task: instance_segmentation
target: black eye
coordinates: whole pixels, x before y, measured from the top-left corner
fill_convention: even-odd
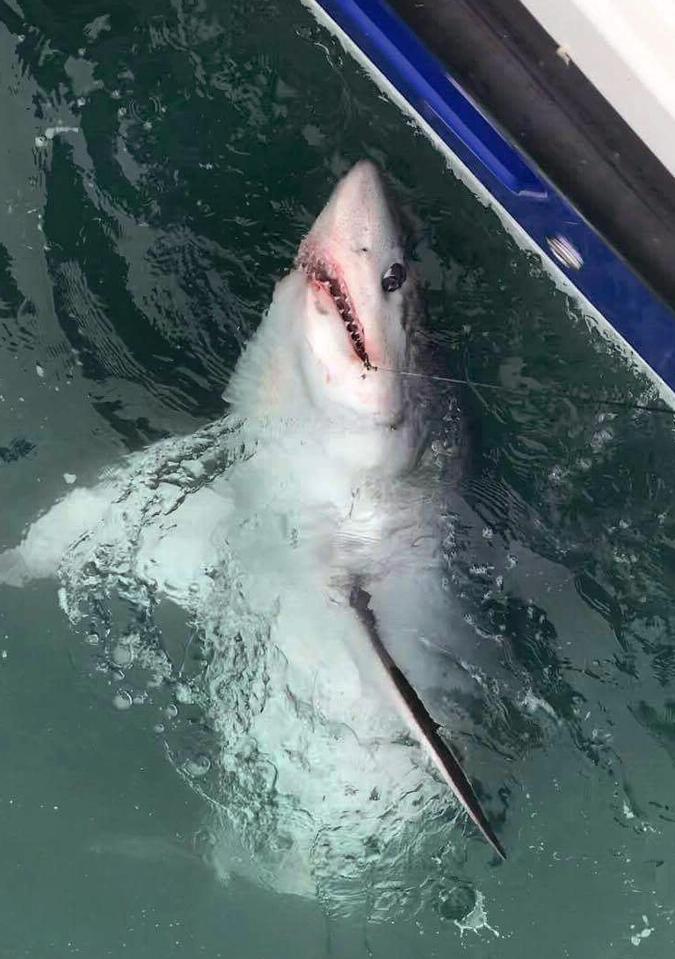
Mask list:
[[[381,283],[384,293],[390,293],[400,289],[406,279],[406,269],[402,264],[397,262],[391,265],[382,277]]]

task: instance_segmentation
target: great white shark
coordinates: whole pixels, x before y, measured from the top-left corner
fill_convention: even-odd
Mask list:
[[[397,221],[376,166],[363,160],[345,174],[300,246],[293,268],[275,287],[271,305],[238,361],[225,394],[229,410],[221,424],[201,431],[197,440],[163,441],[106,473],[94,487],[75,489],[29,527],[21,543],[0,556],[0,581],[15,587],[37,577],[84,578],[128,533],[123,565],[116,553],[116,567],[204,619],[213,605],[215,575],[226,543],[247,608],[266,621],[268,642],[284,664],[278,684],[269,682],[257,712],[247,718],[246,731],[276,766],[275,791],[302,794],[298,806],[326,803],[327,788],[340,811],[363,809],[378,797],[429,774],[416,754],[423,751],[492,849],[503,859],[505,854],[452,747],[425,703],[425,691],[435,682],[428,651],[451,649],[461,618],[448,591],[435,502],[418,467],[424,444],[424,409],[411,388],[409,373],[417,371],[418,300]],[[312,703],[330,733],[330,756],[321,755],[322,781],[301,771],[312,768],[312,737],[289,729],[289,713],[299,716],[301,703]],[[233,452],[226,469],[203,478],[210,449],[217,443]],[[416,746],[400,738],[407,729]]]

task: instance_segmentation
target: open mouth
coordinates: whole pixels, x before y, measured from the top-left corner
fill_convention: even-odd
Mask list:
[[[317,258],[300,256],[297,266],[304,271],[310,280],[319,285],[330,295],[341,318],[356,354],[369,371],[372,367],[364,343],[362,326],[357,317],[346,286],[324,260]]]

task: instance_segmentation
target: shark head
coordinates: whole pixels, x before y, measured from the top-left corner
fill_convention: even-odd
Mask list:
[[[411,308],[412,281],[409,277],[398,223],[389,205],[381,178],[374,164],[364,160],[353,167],[337,186],[300,248],[295,267],[303,276],[304,304],[300,321],[306,348],[303,355],[303,370],[314,403],[333,406],[377,422],[394,422],[400,417],[402,398],[398,371],[406,367],[409,359],[408,321]]]
[[[400,230],[375,164],[362,160],[341,179],[299,249],[292,272],[276,285],[273,301],[256,334],[240,361],[227,394],[242,415],[293,419],[302,416],[342,424],[356,431],[399,425],[405,412],[405,391],[399,371],[410,368],[410,322],[414,309],[414,284],[408,273]]]

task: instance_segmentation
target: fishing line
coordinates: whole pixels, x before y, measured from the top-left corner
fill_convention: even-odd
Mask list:
[[[629,409],[671,415],[675,415],[675,410],[662,406],[615,400],[599,397],[576,395],[572,393],[563,393],[556,391],[547,391],[548,395],[562,400],[572,400],[581,404],[606,406],[619,409]],[[522,395],[525,388],[519,387],[510,387],[498,384],[487,383],[466,378],[456,378],[418,372],[406,371],[372,366],[372,370],[394,373],[404,376],[421,378],[456,385],[464,385],[481,389]],[[529,388],[529,392],[544,392],[543,389],[538,391]]]

